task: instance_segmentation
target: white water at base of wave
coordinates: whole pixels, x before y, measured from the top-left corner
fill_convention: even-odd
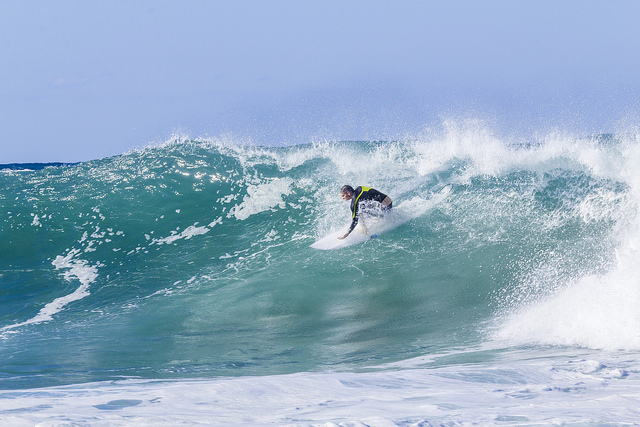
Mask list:
[[[94,426],[167,426],[203,424],[210,425],[382,426],[391,425],[503,425],[616,423],[633,424],[640,418],[640,365],[630,364],[621,357],[606,362],[585,358],[551,358],[488,364],[458,364],[429,369],[421,368],[362,373],[301,373],[292,375],[168,381],[158,380],[128,380],[26,390],[0,392],[0,424],[18,426],[54,426],[88,424]]]

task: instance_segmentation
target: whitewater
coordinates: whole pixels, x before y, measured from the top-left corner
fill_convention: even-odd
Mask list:
[[[576,135],[559,132],[527,138],[499,136],[480,121],[448,122],[442,129],[393,141],[313,141],[298,145],[272,147],[233,139],[176,137],[164,143],[117,156],[74,164],[0,166],[0,287],[0,425],[24,426],[203,425],[381,426],[396,425],[640,425],[640,189],[640,134]],[[343,184],[374,187],[390,196],[403,224],[361,244],[329,251],[317,251],[309,246],[329,233],[346,230],[351,220],[348,204],[337,195]],[[452,193],[438,199],[438,190],[452,183]]]

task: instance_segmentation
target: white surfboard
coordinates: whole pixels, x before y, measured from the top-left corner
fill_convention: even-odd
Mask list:
[[[370,234],[363,233],[361,228],[358,225],[351,234],[344,239],[341,240],[337,238],[343,235],[346,231],[339,231],[333,232],[312,244],[311,247],[315,249],[323,250],[336,249],[350,246],[356,244],[362,243],[372,238]]]
[[[399,226],[410,220],[418,217],[446,198],[451,192],[453,188],[453,184],[448,184],[443,187],[428,200],[417,198],[404,202],[395,207],[388,213],[382,216],[363,216],[354,230],[344,240],[337,239],[347,231],[335,231],[317,241],[311,245],[312,248],[322,250],[329,250],[342,248],[365,242]]]

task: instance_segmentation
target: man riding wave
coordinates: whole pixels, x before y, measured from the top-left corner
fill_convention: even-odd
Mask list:
[[[347,233],[337,238],[341,240],[345,238],[351,233],[358,223],[360,212],[370,211],[372,207],[381,211],[389,211],[392,207],[392,201],[389,196],[373,188],[360,186],[355,189],[348,185],[344,185],[341,189],[340,196],[342,199],[351,201],[352,221]]]

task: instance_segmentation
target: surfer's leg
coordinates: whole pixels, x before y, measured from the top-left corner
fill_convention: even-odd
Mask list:
[[[367,234],[367,228],[366,226],[365,215],[362,215],[359,219],[359,223],[361,228],[360,230],[362,234]]]

